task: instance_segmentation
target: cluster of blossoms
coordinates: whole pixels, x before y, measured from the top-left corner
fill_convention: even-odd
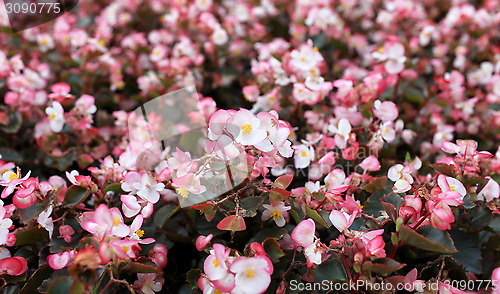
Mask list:
[[[270,283],[273,270],[273,265],[262,246],[255,242],[249,245],[249,250],[252,256],[241,256],[238,252],[234,252],[229,248],[226,249],[224,245],[218,243],[214,244],[209,256],[204,260],[204,271],[206,275],[201,276],[198,281],[198,284],[203,293],[213,293],[218,291],[222,293],[242,293],[247,294],[256,293],[263,293],[268,287]],[[197,245],[201,243],[197,250],[202,250],[211,239],[213,235],[206,236],[200,236],[197,241]]]
[[[7,293],[64,292],[120,293],[124,291],[152,294],[156,292],[251,293],[287,293],[293,281],[318,282],[326,280],[349,284],[405,283],[411,291],[431,293],[463,293],[500,287],[500,225],[500,48],[495,41],[499,39],[500,8],[496,0],[475,1],[401,0],[381,1],[337,0],[307,1],[120,0],[103,2],[81,1],[77,7],[51,22],[15,34],[8,32],[9,18],[0,8],[0,191],[0,288]],[[464,289],[460,285],[492,279],[491,284]],[[369,287],[356,289],[356,293],[372,292]]]

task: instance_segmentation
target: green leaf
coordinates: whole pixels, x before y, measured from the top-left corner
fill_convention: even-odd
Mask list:
[[[46,199],[42,202],[37,202],[29,207],[24,209],[20,209],[20,217],[22,221],[26,224],[31,220],[37,218],[40,212],[41,212],[47,208],[50,202],[50,197],[46,197]]]
[[[405,99],[410,102],[416,104],[420,104],[424,101],[424,97],[425,97],[423,92],[413,88],[410,88],[405,91]]]
[[[249,243],[256,242],[261,243],[268,238],[271,238],[280,239],[288,232],[286,229],[282,228],[278,228],[272,227],[274,228],[265,228],[261,230],[253,237],[247,242]]]
[[[8,114],[9,121],[9,125],[0,125],[0,129],[7,133],[15,133],[20,129],[22,122],[22,116],[20,112],[14,112]]]
[[[47,290],[47,294],[59,294],[70,293],[70,289],[72,285],[74,280],[70,277],[66,276],[60,276],[62,277],[58,277],[52,281],[49,285]]]
[[[68,188],[66,192],[65,197],[62,203],[65,206],[74,206],[80,204],[89,194],[87,189],[79,186],[78,186],[73,185]]]
[[[14,150],[9,148],[0,148],[0,153],[2,160],[10,162],[14,162],[21,163],[23,160],[23,158],[21,154]]]
[[[467,176],[462,182],[464,185],[465,186],[474,186],[480,184],[486,184],[489,180],[489,179],[482,177]]]
[[[366,270],[384,275],[387,275],[404,267],[405,265],[398,262],[392,259],[388,258],[382,258],[371,261],[368,261],[363,264],[363,270]]]
[[[48,233],[45,229],[41,228],[39,228],[35,226],[27,229],[19,230],[15,233],[16,237],[16,241],[15,246],[20,246],[24,245],[33,244],[39,242],[45,243],[49,241],[48,234]]]
[[[255,196],[251,196],[245,198],[240,201],[241,206],[244,210],[242,215],[246,217],[254,217],[257,213],[257,209],[259,205],[263,202],[263,198],[261,197]]]
[[[429,226],[422,227],[417,232],[411,228],[405,225],[401,225],[400,229],[399,234],[400,239],[407,244],[411,245],[418,248],[434,252],[443,253],[453,253],[457,252],[457,251],[450,236],[447,231],[442,230],[433,228]]]
[[[268,238],[264,240],[263,245],[264,249],[269,256],[271,260],[273,263],[277,263],[281,257],[285,256],[285,253],[284,253],[276,239],[277,238]]]
[[[133,273],[159,273],[160,271],[158,268],[153,266],[137,262],[128,262],[124,268],[125,271]]]
[[[347,275],[345,269],[340,260],[334,258],[330,258],[318,266],[314,272],[314,280],[317,282],[321,282],[326,280],[331,281],[347,281]]]
[[[383,176],[369,183],[361,188],[361,189],[371,193],[374,193],[384,188],[388,185],[388,180],[387,176]]]
[[[105,193],[109,192],[113,192],[117,195],[124,194],[124,192],[121,188],[121,183],[113,183],[109,185],[102,191]]]
[[[330,227],[328,225],[323,218],[318,212],[310,208],[306,205],[305,207],[306,211],[306,215],[313,219],[315,222],[321,225],[326,228]]]
[[[455,229],[450,232],[451,237],[456,245],[458,252],[450,255],[464,265],[467,271],[471,272],[475,274],[482,274],[482,258],[478,238],[478,234],[474,233],[475,234],[467,233],[459,229]]]
[[[154,219],[154,223],[159,227],[163,227],[166,221],[170,218],[178,211],[180,207],[179,206],[171,205],[168,204],[160,208],[155,214]]]
[[[378,191],[368,198],[363,208],[363,213],[367,215],[371,215],[371,216],[376,218],[382,215],[382,211],[385,211],[384,207],[382,206],[381,201],[382,197],[389,194],[390,193],[392,193],[392,187],[388,186]]]
[[[445,175],[456,178],[456,177],[459,173],[458,169],[455,167],[454,166],[440,163],[435,163],[437,164],[430,164],[430,166],[439,172]]]
[[[51,267],[46,264],[45,264],[36,270],[29,280],[24,286],[21,290],[20,294],[29,294],[38,293],[38,292],[37,288],[41,285],[43,281],[49,278],[54,271]]]

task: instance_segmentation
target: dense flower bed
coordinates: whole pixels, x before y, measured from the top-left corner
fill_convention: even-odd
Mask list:
[[[0,15],[0,135],[0,284],[3,293],[156,293],[296,293],[305,292],[393,293],[403,285],[408,292],[443,293],[500,293],[499,248],[500,214],[500,6],[496,0],[472,1],[407,0],[381,1],[324,0],[313,1],[147,0],[81,1],[76,8],[51,22],[16,34],[9,33],[7,15]],[[195,109],[185,100],[164,113],[154,107],[146,121],[135,111],[158,96],[194,86]],[[177,116],[187,121],[173,124],[179,141],[161,147],[156,137]],[[191,124],[201,127],[202,137],[188,136]]]

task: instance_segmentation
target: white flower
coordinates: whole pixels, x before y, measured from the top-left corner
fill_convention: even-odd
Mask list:
[[[59,102],[55,101],[53,101],[51,105],[45,109],[46,114],[49,116],[49,121],[50,127],[53,132],[57,133],[61,132],[65,122],[64,115],[64,110]]]
[[[314,150],[312,147],[304,145],[301,145],[293,147],[296,149],[295,155],[294,153],[295,167],[298,168],[305,168],[309,166],[311,161],[314,160]]]
[[[347,119],[343,118],[338,121],[336,125],[335,124],[331,124],[328,126],[328,130],[332,133],[336,134],[335,135],[334,139],[337,146],[341,149],[345,149],[347,145],[347,141],[349,137],[349,135],[352,129],[351,125]]]
[[[235,139],[235,141],[243,145],[254,145],[263,141],[267,136],[266,131],[260,128],[261,121],[247,109],[241,109],[234,115],[231,121],[227,126],[228,131],[232,134]]]
[[[278,227],[283,227],[286,223],[285,217],[288,216],[288,212],[286,212],[292,208],[289,206],[285,206],[283,202],[282,201],[279,205],[275,206],[264,204],[263,205],[266,209],[262,214],[262,220],[266,220],[272,217]]]
[[[215,30],[212,35],[212,40],[214,43],[215,44],[220,46],[226,44],[229,39],[227,32],[222,28],[220,27],[216,29]]]
[[[70,182],[74,185],[78,185],[78,182],[75,177],[76,176],[80,175],[79,174],[79,172],[75,170],[74,170],[69,173],[66,170],[66,176]]]
[[[53,220],[51,216],[53,208],[52,209],[52,205],[50,205],[46,210],[40,213],[37,219],[37,222],[44,228],[49,232],[49,238],[51,238],[53,233],[54,227]]]
[[[160,196],[160,192],[164,190],[164,183],[157,183],[154,178],[147,174],[143,174],[141,178],[141,182],[137,182],[133,183],[133,187],[137,189],[137,195],[149,202],[154,203],[158,202]]]
[[[298,50],[293,50],[290,55],[291,59],[291,64],[296,68],[302,71],[308,71],[314,67],[324,59],[315,46],[313,49],[310,45],[304,45]]]

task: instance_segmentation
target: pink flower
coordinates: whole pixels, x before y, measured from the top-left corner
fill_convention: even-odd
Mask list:
[[[259,294],[264,292],[269,286],[271,279],[270,275],[267,271],[267,262],[263,259],[259,257],[241,257],[233,262],[230,268],[231,272],[235,273],[235,288],[233,289],[233,293]]]
[[[83,213],[81,220],[81,224],[82,228],[91,233],[95,236],[101,237],[108,236],[113,236],[124,237],[130,234],[130,228],[124,224],[122,216],[118,208],[114,207],[110,209],[104,204],[100,204],[94,212],[87,212]]]
[[[386,43],[383,48],[381,48],[377,51],[372,54],[374,58],[380,61],[385,61],[385,70],[390,74],[397,74],[404,70],[405,63],[406,59],[404,46],[400,43]]]
[[[359,165],[365,171],[376,171],[380,170],[380,163],[378,159],[373,155],[370,155],[370,156],[364,159]]]
[[[31,172],[30,170],[25,176],[21,178],[21,174],[19,168],[17,172],[18,173],[15,173],[11,171],[7,171],[3,173],[2,177],[3,181],[1,183],[0,181],[0,185],[7,187],[2,191],[1,198],[5,198],[12,194],[18,185],[22,184],[29,176]]]
[[[59,232],[60,236],[58,237],[63,237],[66,242],[71,243],[72,239],[72,236],[75,232],[73,228],[71,226],[67,225],[63,225],[59,227]]]
[[[379,100],[375,100],[374,105],[374,109],[373,111],[376,117],[380,119],[384,122],[393,121],[397,119],[399,112],[397,106],[391,101],[386,101],[382,102]]]
[[[309,246],[310,245],[314,242],[315,234],[315,224],[313,220],[309,218],[302,221],[295,227],[291,235],[292,240],[300,246],[305,247]]]
[[[443,193],[453,191],[458,192],[460,195],[465,196],[467,192],[463,184],[458,180],[454,178],[442,175],[438,175],[438,184],[441,189]]]
[[[47,256],[47,262],[52,269],[58,270],[63,268],[67,266],[70,261],[70,260],[74,258],[74,251],[65,251],[63,252],[54,254]]]
[[[232,118],[227,126],[228,130],[237,142],[243,145],[253,145],[261,142],[266,138],[267,134],[264,129],[260,129],[260,120],[248,110],[244,109],[240,109]]]
[[[335,134],[334,141],[335,139],[335,144],[341,149],[345,149],[347,145],[347,141],[349,138],[352,128],[350,123],[347,119],[343,118],[338,121],[336,125],[331,123],[328,127],[328,131],[334,134]]]
[[[152,243],[156,240],[152,238],[141,239],[144,235],[144,230],[141,229],[144,219],[143,215],[138,215],[133,221],[131,225],[130,226],[130,234],[129,239],[138,241],[138,243],[143,244],[150,244]]]
[[[214,249],[204,262],[204,271],[209,279],[213,281],[215,286],[218,290],[227,292],[231,291],[234,287],[235,283],[235,279],[234,274],[229,271],[229,268],[227,263],[231,260],[229,256],[230,250],[225,250],[224,246],[220,244],[214,244]]]
[[[139,273],[137,274],[138,278],[139,279],[135,281],[133,285],[134,288],[140,291],[140,293],[149,294],[154,294],[155,292],[159,292],[162,288],[164,280],[158,275],[154,273]]]
[[[336,210],[332,210],[329,216],[329,218],[333,225],[341,232],[343,232],[351,226],[355,219],[357,215],[357,211],[351,214],[345,213],[347,212]]]

